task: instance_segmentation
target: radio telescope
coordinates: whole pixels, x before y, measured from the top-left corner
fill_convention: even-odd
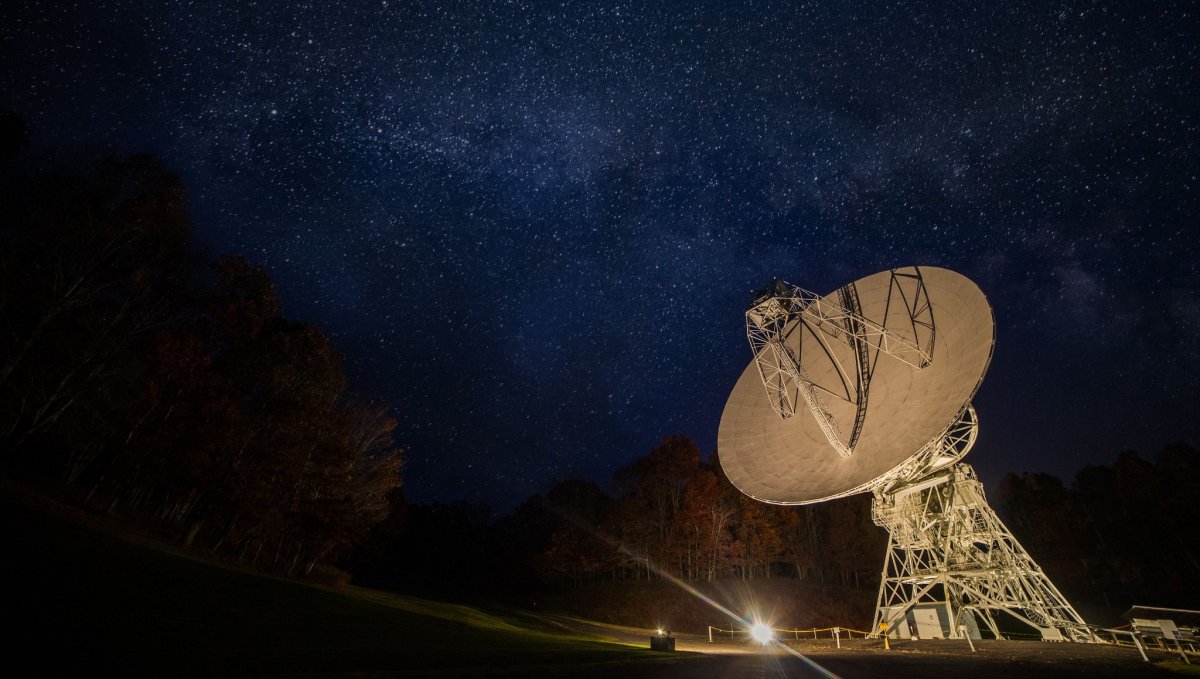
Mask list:
[[[1092,641],[1087,625],[991,509],[972,467],[960,461],[975,442],[979,425],[971,401],[988,367],[994,344],[994,318],[983,292],[965,276],[943,268],[914,266],[885,271],[860,279],[824,296],[778,281],[758,294],[746,313],[746,330],[754,357],[732,389],[721,419],[718,438],[721,466],[732,484],[751,498],[774,504],[803,505],[871,491],[873,521],[889,533],[873,629],[894,636],[958,638],[978,637],[981,624],[1002,639],[997,615],[1003,613],[1037,630],[1045,640]]]

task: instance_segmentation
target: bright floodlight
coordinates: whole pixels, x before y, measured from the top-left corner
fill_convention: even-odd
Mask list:
[[[751,629],[751,636],[757,641],[765,645],[773,639],[773,631],[771,627],[762,622],[756,622]]]

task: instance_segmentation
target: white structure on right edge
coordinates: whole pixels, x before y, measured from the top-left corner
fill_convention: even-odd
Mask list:
[[[877,273],[822,296],[779,282],[759,295],[746,313],[747,333],[754,356],[730,394],[720,425],[718,446],[723,470],[735,486],[754,499],[777,504],[808,504],[864,492],[874,494],[873,519],[890,533],[873,628],[891,636],[978,637],[982,626],[999,639],[1003,614],[1029,626],[1047,640],[1092,641],[1089,628],[985,502],[984,492],[972,469],[960,461],[974,443],[979,427],[970,401],[985,374],[994,342],[994,324],[989,303],[975,284],[957,273],[933,267],[909,267]]]

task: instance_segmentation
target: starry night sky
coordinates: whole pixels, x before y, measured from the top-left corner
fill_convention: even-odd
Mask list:
[[[994,361],[976,401],[983,429],[970,460],[990,484],[1006,471],[1040,470],[1068,476],[1085,463],[1109,463],[1123,447],[1153,453],[1168,440],[1200,441],[1200,197],[1200,23],[1194,3],[964,2],[901,6],[872,2],[320,2],[15,2],[0,7],[0,102],[29,121],[34,147],[155,152],[185,177],[199,240],[212,254],[236,253],[269,267],[291,318],[314,321],[331,334],[356,385],[393,405],[408,454],[407,493],[415,501],[465,497],[504,510],[568,474],[602,480],[667,434],[688,433],[711,452],[724,399],[750,357],[741,317],[752,290],[778,277],[821,293],[893,265],[934,264],[959,270],[979,283],[995,307],[998,337]]]

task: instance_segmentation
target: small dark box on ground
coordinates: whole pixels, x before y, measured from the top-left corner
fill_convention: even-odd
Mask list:
[[[650,649],[656,651],[675,651],[675,638],[671,636],[651,636],[651,639]]]

